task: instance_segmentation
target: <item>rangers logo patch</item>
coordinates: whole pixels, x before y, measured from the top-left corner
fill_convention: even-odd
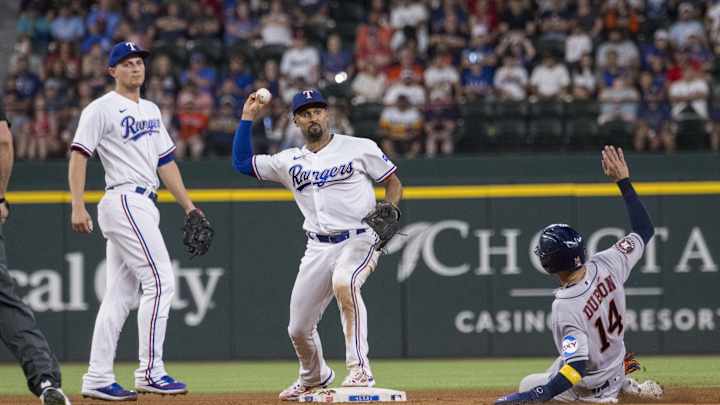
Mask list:
[[[572,335],[568,335],[563,338],[562,345],[562,353],[564,357],[569,357],[576,353],[578,348],[578,343],[576,338]]]
[[[635,241],[630,237],[624,237],[624,238],[620,240],[614,245],[616,249],[618,249],[621,253],[626,254],[626,255],[631,253],[635,248]]]

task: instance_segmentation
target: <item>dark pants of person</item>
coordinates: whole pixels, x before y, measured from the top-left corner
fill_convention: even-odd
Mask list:
[[[38,328],[32,310],[15,294],[15,284],[8,271],[5,247],[5,238],[0,224],[0,338],[12,354],[17,358],[21,365],[27,380],[29,389],[38,397],[47,386],[61,387],[61,375],[58,362],[51,350],[46,338]]]

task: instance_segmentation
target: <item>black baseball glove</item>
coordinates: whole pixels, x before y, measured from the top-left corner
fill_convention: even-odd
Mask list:
[[[191,259],[196,256],[203,255],[207,253],[210,247],[214,235],[214,231],[209,221],[201,210],[195,209],[186,215],[183,229],[183,242]]]
[[[382,201],[377,204],[374,210],[362,219],[363,222],[368,224],[378,236],[379,240],[376,245],[376,250],[382,250],[384,246],[388,243],[399,230],[399,220],[401,216],[401,212],[399,208],[392,203],[387,201]]]

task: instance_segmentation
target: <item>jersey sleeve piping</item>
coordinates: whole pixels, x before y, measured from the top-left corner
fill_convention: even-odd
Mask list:
[[[93,153],[93,151],[88,147],[78,142],[73,142],[71,145],[71,150],[75,150],[82,153],[88,157],[88,158],[92,157]]]
[[[391,168],[385,173],[376,180],[377,183],[380,183],[387,179],[390,176],[396,171],[397,171],[397,166],[394,166]]]
[[[172,145],[169,149],[159,155],[159,159],[161,159],[169,155],[175,151],[176,150],[176,146],[174,145]]]
[[[264,181],[264,180],[259,173],[256,162],[256,155],[253,155],[251,160],[252,164],[252,169],[255,175],[255,177],[259,180]]]

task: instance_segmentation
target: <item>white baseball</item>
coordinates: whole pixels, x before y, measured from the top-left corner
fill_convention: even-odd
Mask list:
[[[258,100],[261,104],[266,104],[270,101],[271,97],[271,93],[265,88],[261,88],[257,90],[256,95],[256,96]]]

